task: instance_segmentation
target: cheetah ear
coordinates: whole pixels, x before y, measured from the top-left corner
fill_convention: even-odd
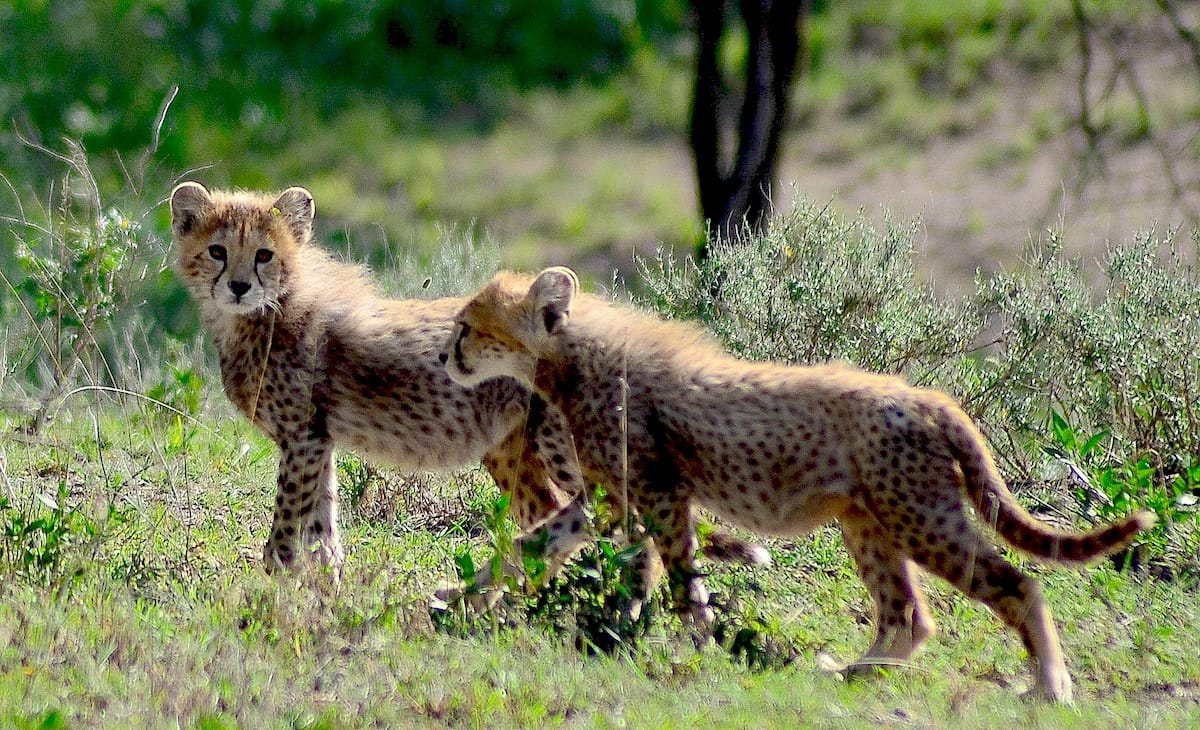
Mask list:
[[[542,271],[531,285],[528,296],[535,306],[535,310],[541,318],[546,334],[553,334],[567,323],[572,302],[579,289],[579,282],[577,276],[571,269],[564,267],[551,267]]]
[[[209,191],[201,183],[189,181],[180,184],[173,189],[170,198],[170,207],[172,218],[172,230],[178,236],[187,235],[194,228],[199,216],[212,203]]]
[[[315,214],[315,205],[313,197],[307,190],[301,187],[290,187],[281,194],[272,206],[272,214],[280,214],[299,244],[306,244],[311,237],[313,222]]]

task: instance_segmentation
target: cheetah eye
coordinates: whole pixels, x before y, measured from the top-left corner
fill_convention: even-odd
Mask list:
[[[225,246],[215,244],[208,247],[208,252],[211,258],[217,261],[225,261],[227,257],[227,252]]]
[[[274,258],[274,254],[271,250],[265,249],[258,249],[255,255],[255,261],[259,264],[264,264],[269,262]]]

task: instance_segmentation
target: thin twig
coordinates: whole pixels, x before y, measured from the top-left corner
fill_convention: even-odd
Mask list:
[[[14,202],[17,207],[19,216],[18,220],[24,222],[26,217],[22,201],[14,186],[8,177],[2,172],[0,172],[0,180],[2,180],[12,194]],[[8,220],[7,216],[3,220]]]
[[[151,145],[147,152],[147,156],[151,156],[157,152],[160,142],[160,134],[167,114],[169,109],[179,92],[179,86],[174,84],[160,106],[154,125],[154,130],[152,136]]]
[[[62,403],[76,395],[88,392],[97,392],[131,397],[154,405],[181,417],[192,425],[203,428],[213,435],[221,436],[219,431],[188,413],[158,399],[139,392],[117,387],[98,385],[84,385],[71,390],[65,393],[62,398]]]

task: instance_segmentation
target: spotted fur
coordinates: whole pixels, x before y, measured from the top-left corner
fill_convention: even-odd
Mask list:
[[[1009,544],[1045,560],[1080,564],[1126,545],[1154,519],[1144,511],[1081,535],[1055,531],[1032,518],[1010,494],[978,429],[949,396],[843,366],[797,367],[740,361],[728,356],[697,329],[654,319],[579,291],[572,271],[553,267],[535,278],[501,273],[462,309],[441,357],[452,377],[465,385],[502,375],[516,378],[566,414],[585,478],[623,495],[648,524],[675,588],[675,599],[686,617],[705,629],[713,622],[706,589],[692,562],[696,546],[693,505],[701,505],[751,530],[794,536],[836,519],[875,605],[877,639],[851,670],[909,659],[936,630],[917,577],[922,569],[944,578],[968,596],[987,605],[1024,640],[1037,674],[1037,692],[1052,700],[1070,701],[1071,682],[1053,620],[1038,583],[1004,560],[978,523],[984,522]],[[555,535],[555,541],[571,543],[571,535]]]

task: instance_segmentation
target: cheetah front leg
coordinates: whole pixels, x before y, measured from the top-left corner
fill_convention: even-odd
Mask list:
[[[639,498],[635,504],[640,513],[670,582],[674,607],[686,626],[690,628],[698,648],[711,638],[715,619],[713,611],[709,604],[709,592],[695,564],[698,542],[695,527],[695,517],[689,501],[670,489],[654,493],[651,488],[644,487],[630,492],[647,497]]]
[[[483,463],[502,493],[510,496],[510,513],[522,530],[528,530],[542,523],[568,503],[570,497],[583,492],[583,480],[578,469],[578,460],[563,416],[535,395],[531,399],[527,416],[523,426],[515,429],[484,456]]]
[[[293,567],[300,555],[311,555],[318,563],[332,567],[336,578],[344,561],[344,553],[338,528],[337,486],[333,442],[330,437],[310,437],[282,440],[275,511],[270,535],[264,549],[264,565],[268,571]]]

